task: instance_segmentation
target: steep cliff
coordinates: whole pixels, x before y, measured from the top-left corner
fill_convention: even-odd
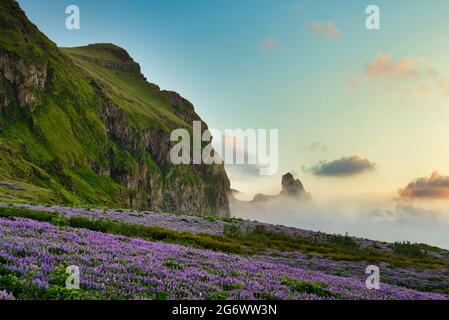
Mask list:
[[[97,44],[76,48],[59,48],[37,29],[27,18],[14,0],[2,0],[0,4],[0,183],[0,201],[12,201],[98,205],[128,207],[161,211],[196,213],[229,216],[228,194],[230,190],[230,184],[222,165],[208,165],[176,166],[169,161],[170,143],[170,132],[178,127],[192,131],[192,121],[201,121],[192,104],[174,92],[162,91],[157,85],[147,82],[138,65],[125,50],[111,44]]]

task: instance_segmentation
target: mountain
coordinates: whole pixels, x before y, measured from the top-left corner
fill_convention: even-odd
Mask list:
[[[31,23],[15,0],[1,0],[0,5],[0,201],[53,204],[110,206],[161,211],[197,213],[229,217],[229,205],[227,195],[230,191],[230,184],[223,165],[174,165],[169,161],[170,143],[169,139],[172,129],[183,128],[192,131],[192,121],[201,121],[192,104],[175,92],[161,90],[158,86],[147,81],[140,71],[140,67],[125,50],[112,44],[96,44],[75,48],[59,48]]]
[[[287,199],[303,201],[307,201],[311,200],[310,194],[306,192],[302,182],[298,179],[295,180],[294,176],[290,173],[288,173],[284,175],[283,174],[281,183],[282,189],[279,195],[274,195],[256,194],[251,202],[262,202],[270,200],[282,198]]]
[[[281,181],[282,188],[281,195],[291,197],[300,197],[305,196],[306,192],[302,183],[299,179],[295,180],[294,176],[290,173],[286,173],[282,178],[282,183]]]

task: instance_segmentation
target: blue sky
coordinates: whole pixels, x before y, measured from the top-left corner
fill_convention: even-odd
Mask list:
[[[391,197],[414,178],[428,176],[434,171],[449,174],[448,98],[443,96],[449,74],[448,56],[449,2],[445,0],[372,1],[354,0],[337,1],[323,0],[193,0],[189,1],[121,0],[82,0],[66,1],[44,0],[18,0],[30,19],[59,46],[75,46],[99,42],[112,42],[125,48],[141,66],[148,79],[166,89],[177,91],[194,103],[197,111],[210,126],[216,128],[278,128],[280,137],[280,172],[275,177],[234,179],[233,186],[245,192],[279,192],[280,174],[291,170],[300,176],[306,186],[316,197],[348,196],[380,193]],[[376,171],[349,178],[316,177],[300,168],[313,166],[322,160],[330,161],[355,155],[365,158],[376,164]],[[374,3],[381,8],[381,31],[368,31],[365,27],[365,7]],[[72,4],[79,5],[81,12],[81,29],[70,31],[65,28],[65,8]],[[315,24],[333,27],[338,33],[324,35],[312,30]],[[312,143],[323,148],[305,148]]]

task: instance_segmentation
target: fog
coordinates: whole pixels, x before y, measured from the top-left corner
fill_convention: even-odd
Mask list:
[[[262,202],[255,202],[231,201],[232,216],[251,220],[255,220],[268,223],[284,225],[309,230],[320,231],[328,233],[343,234],[365,238],[390,242],[401,241],[406,241],[430,244],[443,248],[449,249],[449,206],[443,203],[421,204],[404,202],[395,200],[379,201],[332,201],[324,204],[316,202],[304,203],[284,198],[277,198]]]

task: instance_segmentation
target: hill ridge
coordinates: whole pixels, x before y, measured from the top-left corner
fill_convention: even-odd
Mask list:
[[[191,129],[193,120],[202,121],[196,113],[192,104],[175,92],[161,91],[158,86],[147,81],[141,72],[140,66],[124,49],[112,44],[95,44],[71,48],[59,48],[37,29],[28,19],[15,1],[5,0],[0,3],[0,180],[19,187],[12,189],[4,182],[0,187],[0,197],[1,201],[75,205],[90,204],[174,212],[196,213],[226,216],[230,215],[227,194],[231,184],[222,165],[175,166],[169,161],[170,131],[179,128]]]

